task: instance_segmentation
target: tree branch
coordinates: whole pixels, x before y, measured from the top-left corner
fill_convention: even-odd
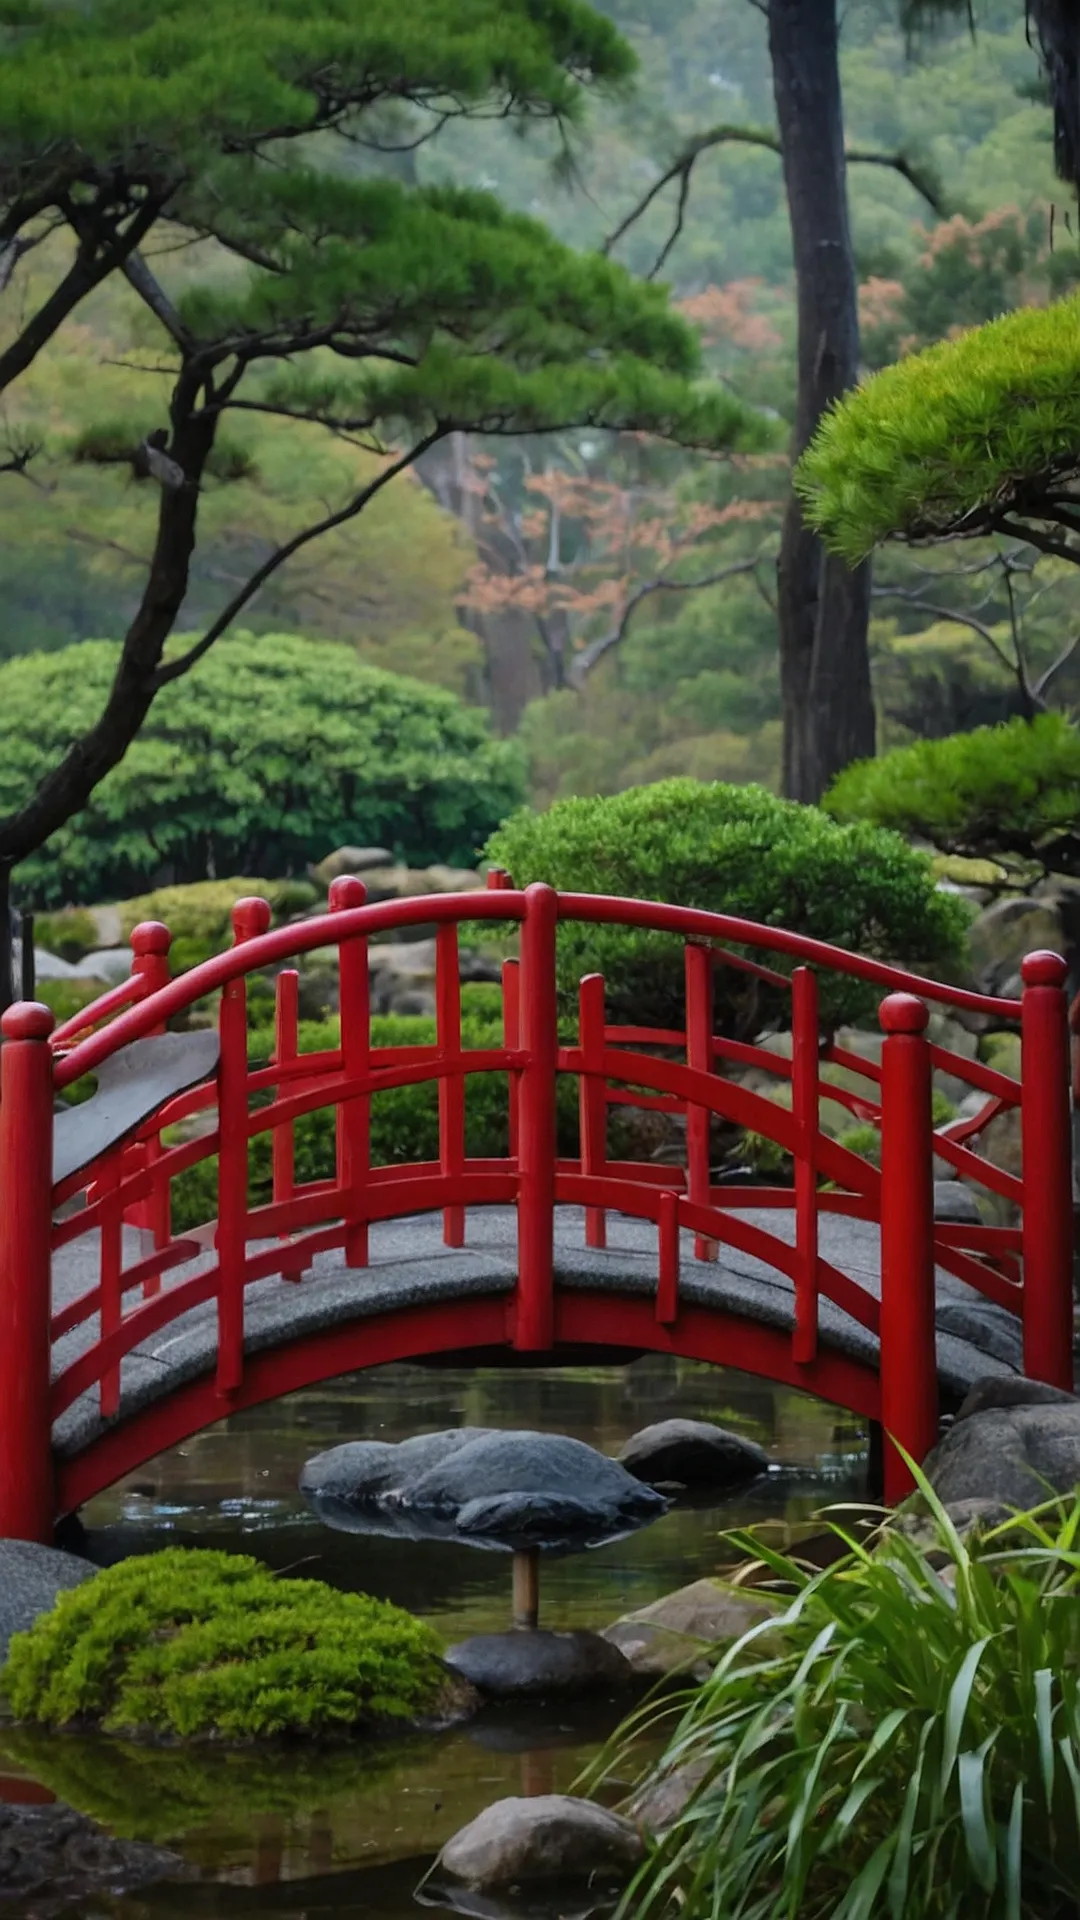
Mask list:
[[[343,525],[358,515],[376,494],[407,468],[443,436],[445,430],[439,426],[388,466],[342,508],[303,528],[288,541],[278,546],[225,606],[197,643],[184,654],[159,667],[153,677],[155,692],[189,672],[205,654],[271,576],[294,554],[318,537]]]
[[[780,155],[781,149],[779,135],[767,129],[725,123],[694,136],[603,243],[602,253],[609,254],[628,231],[644,214],[663,190],[675,180],[680,181],[674,226],[646,278],[653,278],[665,263],[683,229],[694,166],[702,154],[724,144],[737,143],[752,145]],[[941,219],[947,215],[947,206],[940,189],[930,173],[918,168],[902,153],[890,153],[857,148],[846,151],[848,164],[866,164],[890,168],[905,178]]]
[[[26,370],[74,309],[138,247],[159,216],[162,203],[148,197],[122,233],[115,229],[107,242],[97,249],[90,242],[81,240],[76,259],[49,296],[10,345],[0,355],[0,393]]]
[[[888,598],[899,599],[916,610],[930,615],[937,620],[962,626],[975,633],[989,646],[1011,677],[1017,680],[1024,698],[1030,700],[1032,691],[1027,681],[1022,661],[1011,659],[994,634],[991,628],[973,614],[945,607],[925,599],[918,592],[897,587],[875,586],[871,590],[872,598]]]
[[[674,580],[661,576],[644,583],[629,596],[618,621],[608,632],[589,643],[573,656],[567,675],[569,684],[579,690],[598,661],[625,639],[633,614],[646,598],[660,592],[688,592],[703,589],[736,576],[756,571],[763,556],[759,554],[750,559],[731,564],[711,574],[692,580]]]
[[[135,249],[124,262],[121,269],[129,283],[183,353],[190,351],[193,344],[191,337],[180,316],[141,254]]]

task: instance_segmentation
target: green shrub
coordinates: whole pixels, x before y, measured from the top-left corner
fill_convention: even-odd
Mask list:
[[[822,802],[827,812],[840,821],[862,820],[927,839],[944,852],[974,859],[1017,858],[1052,866],[1061,853],[1080,844],[1080,731],[1061,714],[1047,713],[1030,722],[1020,719],[935,740],[925,740],[848,768],[839,775]]]
[[[14,1636],[0,1683],[15,1718],[52,1727],[94,1723],[113,1733],[240,1739],[408,1722],[435,1712],[449,1688],[437,1638],[430,1628],[401,1609],[365,1595],[341,1593],[317,1581],[280,1578],[255,1559],[219,1552],[171,1549],[121,1562],[66,1594],[27,1631]]]
[[[34,942],[36,947],[53,954],[71,963],[76,963],[86,954],[101,946],[93,914],[74,907],[57,913],[34,914]]]
[[[96,788],[87,806],[19,866],[22,896],[44,906],[131,896],[169,867],[179,882],[198,881],[215,872],[289,874],[344,843],[383,844],[410,861],[470,864],[485,836],[521,798],[524,777],[516,747],[490,737],[487,716],[447,691],[361,664],[349,645],[239,632],[223,638],[192,673],[166,686],[122,761]],[[0,666],[0,811],[18,808],[104,706],[120,647],[110,641],[88,641],[47,653],[28,654]]]
[[[268,900],[275,925],[317,904],[319,891],[311,881],[291,878],[279,879],[236,877],[223,879],[201,880],[181,885],[164,886],[120,902],[117,908],[125,940],[138,923],[150,920],[165,922],[174,936],[174,949],[179,941],[207,943],[215,953],[232,941],[232,909],[240,898],[255,896]]]
[[[687,1767],[696,1782],[684,1812],[656,1846],[622,1903],[627,1920],[677,1913],[685,1920],[740,1915],[745,1920],[866,1920],[881,1913],[895,1920],[1072,1920],[1080,1898],[1080,1503],[1023,1517],[965,1543],[931,1495],[930,1544],[892,1529],[873,1553],[862,1547],[817,1575],[750,1536],[737,1537],[796,1597],[727,1650],[704,1686],[649,1707],[623,1729],[598,1769],[625,1781],[644,1731],[667,1731],[667,1748],[646,1776],[653,1783]]]
[[[559,801],[543,814],[519,812],[489,839],[485,857],[508,870],[519,887],[541,879],[562,889],[644,898],[709,909],[792,930],[868,955],[933,964],[950,964],[960,958],[968,915],[962,903],[935,890],[929,862],[898,838],[863,823],[842,827],[816,809],[780,800],[763,789],[676,779],[606,797]],[[682,944],[667,935],[570,924],[559,929],[559,983],[565,1015],[572,1017],[580,976],[601,970],[607,982],[610,1018],[679,1028],[683,1025]],[[779,998],[732,971],[717,970],[717,1012],[724,1031],[752,1032],[783,1017]],[[821,979],[823,1013],[838,1024],[864,1012],[879,997],[853,980],[825,974]],[[785,972],[786,962],[757,950],[756,957]]]

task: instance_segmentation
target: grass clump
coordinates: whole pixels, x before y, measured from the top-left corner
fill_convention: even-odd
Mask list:
[[[794,1597],[727,1650],[704,1686],[647,1707],[625,1726],[597,1769],[625,1780],[643,1733],[667,1732],[667,1750],[646,1777],[651,1783],[677,1773],[694,1785],[683,1811],[657,1843],[624,1900],[620,1913],[635,1920],[678,1912],[681,1919],[806,1920],[1065,1920],[1080,1908],[1080,1502],[1042,1509],[965,1540],[923,1482],[931,1513],[928,1541],[891,1529],[874,1551],[850,1539],[848,1557],[816,1574],[750,1536],[736,1536]]]
[[[345,1594],[314,1580],[280,1578],[253,1558],[214,1551],[172,1549],[122,1562],[60,1597],[53,1609],[12,1640],[0,1685],[16,1719],[51,1727],[98,1725],[109,1732],[138,1736],[244,1740],[291,1734],[316,1734],[406,1723],[437,1713],[450,1688],[436,1635],[425,1624],[393,1605],[359,1594]]]

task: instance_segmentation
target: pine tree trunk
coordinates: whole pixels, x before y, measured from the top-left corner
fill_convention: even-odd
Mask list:
[[[794,254],[798,313],[797,404],[792,453],[796,459],[810,440],[825,408],[857,380],[859,354],[856,275],[848,219],[836,0],[768,0],[769,40]],[[870,590],[869,566],[853,571],[829,554],[805,523],[798,500],[792,496],[785,516],[778,567],[778,604],[784,739],[784,790],[790,797],[815,802],[840,768],[875,751],[875,726],[867,638]]]

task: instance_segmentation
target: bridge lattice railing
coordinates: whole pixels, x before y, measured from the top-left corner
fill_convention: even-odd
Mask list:
[[[85,1393],[95,1393],[106,1420],[120,1413],[122,1364],[137,1347],[194,1307],[216,1303],[218,1387],[224,1411],[243,1378],[246,1289],[264,1279],[298,1283],[319,1254],[337,1249],[348,1268],[366,1267],[370,1226],[395,1217],[441,1210],[446,1244],[463,1245],[468,1208],[511,1203],[518,1215],[518,1279],[511,1307],[513,1345],[544,1354],[554,1344],[553,1221],[557,1205],[582,1207],[586,1245],[603,1248],[611,1213],[652,1221],[657,1232],[655,1319],[676,1326],[687,1235],[700,1262],[729,1245],[785,1274],[793,1286],[792,1358],[812,1387],[824,1298],[880,1339],[882,1424],[917,1459],[936,1437],[935,1267],[949,1272],[1021,1321],[1026,1371],[1071,1386],[1071,1183],[1065,966],[1056,955],[1029,955],[1022,1002],[982,996],[783,931],[696,909],[514,887],[497,874],[485,893],[367,904],[360,880],[335,881],[325,917],[273,930],[265,901],[237,903],[233,948],[170,981],[167,930],[152,923],[135,931],[133,977],[54,1031],[47,1009],[21,1005],[6,1014],[0,1061],[0,1383],[40,1433]],[[220,1052],[215,1076],[168,1099],[131,1132],[53,1185],[48,1175],[55,1098],[216,993]],[[575,1033],[560,1032],[555,946],[560,920],[665,932],[684,943],[685,1021],[681,1030],[611,1024],[599,974],[581,980]],[[368,944],[375,936],[435,922],[435,1040],[430,1046],[372,1046]],[[503,1043],[483,1049],[463,1044],[458,940],[462,922],[518,923],[521,955],[503,963]],[[381,1091],[426,1083],[438,1086],[439,1158],[412,1164],[371,1164],[371,1102]],[[715,1033],[714,972],[731,965],[790,995],[791,1055]],[[881,1061],[847,1050],[820,1029],[817,977],[824,969],[855,976],[883,991]],[[928,1004],[1022,1029],[1023,1071],[1019,1080],[929,1042]],[[341,1040],[317,1054],[299,1050],[298,973],[281,963],[327,946],[338,950]],[[710,1147],[716,1117],[770,1140],[791,1157],[794,1184],[735,1189],[715,1175]],[[626,1106],[657,1109],[686,1122],[683,1164],[617,1159],[608,1152],[611,1111]],[[881,1300],[822,1255],[818,1222],[830,1210],[881,1223]],[[466,1153],[466,1084],[471,1075],[508,1076],[509,1136],[506,1155],[482,1159]],[[1006,1224],[945,1223],[934,1219],[934,1156],[1006,1206]],[[216,1203],[205,1223],[174,1234],[169,1200],[176,1177],[216,1156]],[[296,1180],[296,1124],[320,1108],[335,1112],[335,1170],[328,1178]],[[97,1236],[93,1283],[41,1319],[53,1254]],[[248,979],[275,968],[275,1049],[268,1065],[248,1062]],[[1020,1113],[1024,1157],[1019,1174],[994,1164],[972,1145],[992,1119]],[[822,1128],[823,1101],[846,1107],[880,1134],[881,1168]],[[979,1112],[935,1130],[930,1090],[937,1070],[980,1095]],[[579,1151],[559,1155],[555,1080],[560,1073],[578,1079]],[[249,1203],[250,1143],[271,1134],[271,1197]],[[794,1242],[739,1215],[746,1208],[794,1211]],[[732,1076],[753,1069],[777,1082],[776,1099]],[[53,1381],[44,1399],[26,1383],[53,1356]],[[825,1076],[830,1066],[859,1082],[856,1091]],[[137,1258],[131,1259],[131,1225],[143,1230]],[[92,1322],[93,1339],[67,1339]]]

